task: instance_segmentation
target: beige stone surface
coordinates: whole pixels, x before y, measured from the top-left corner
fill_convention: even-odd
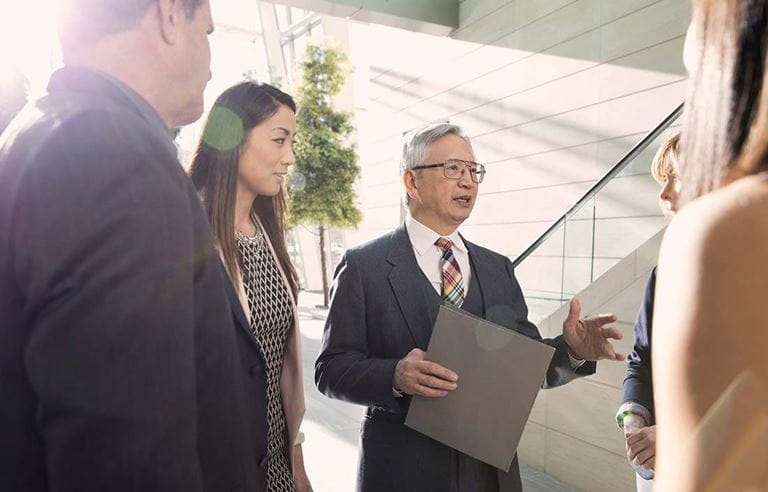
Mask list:
[[[547,461],[545,471],[557,478],[581,490],[592,492],[633,492],[635,488],[635,474],[627,462],[626,458],[554,431],[549,431],[547,435]]]

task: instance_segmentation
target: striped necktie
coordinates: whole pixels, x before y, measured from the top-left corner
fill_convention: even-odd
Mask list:
[[[458,307],[463,303],[465,296],[462,276],[459,265],[453,253],[452,249],[453,243],[448,239],[440,237],[435,243],[443,252],[440,261],[440,265],[442,273],[442,298]]]

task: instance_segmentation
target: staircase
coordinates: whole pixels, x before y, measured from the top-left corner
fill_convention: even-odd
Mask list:
[[[676,108],[642,139],[537,239],[513,261],[518,279],[522,285],[529,309],[529,317],[535,324],[543,319],[606,272],[647,240],[666,226],[667,221],[662,215],[657,202],[659,187],[650,174],[651,161],[659,146],[677,130],[682,104]]]
[[[656,265],[658,250],[667,221],[660,213],[657,198],[659,187],[650,174],[651,161],[659,146],[676,131],[682,103],[654,128],[513,262],[529,308],[529,317],[539,328],[543,337],[554,337],[562,333],[562,324],[568,312],[568,301],[575,296],[581,300],[583,317],[608,312],[618,315],[617,326],[624,335],[623,340],[615,344],[619,352],[629,354],[633,344],[633,326],[651,269]],[[626,367],[624,363],[601,362],[595,375],[575,381],[563,387],[540,392],[518,450],[522,462],[578,489],[598,492],[635,491],[634,473],[627,463],[623,436],[615,424],[614,415],[621,401],[621,389]]]

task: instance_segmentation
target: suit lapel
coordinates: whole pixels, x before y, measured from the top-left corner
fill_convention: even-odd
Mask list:
[[[392,233],[391,244],[387,259],[392,266],[389,276],[389,281],[398,305],[402,313],[416,346],[426,351],[431,334],[432,321],[430,317],[431,305],[419,283],[423,274],[418,264],[404,224]]]
[[[490,285],[501,285],[493,281],[496,274],[491,267],[492,263],[486,259],[481,249],[472,243],[468,241],[462,236],[462,238],[467,248],[469,255],[473,278],[476,282],[477,287],[479,288],[483,303],[483,313],[489,313],[489,308],[493,305],[490,298],[493,294]]]
[[[264,360],[264,357],[260,346],[253,333],[241,302],[240,297],[237,293],[233,284],[229,277],[225,271],[225,287],[232,311],[234,315],[235,321],[237,328],[244,331],[249,339],[260,355]]]

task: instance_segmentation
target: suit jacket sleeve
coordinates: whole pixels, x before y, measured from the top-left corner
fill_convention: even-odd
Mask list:
[[[324,394],[330,397],[367,406],[381,407],[397,412],[401,411],[401,403],[394,397],[392,389],[394,372],[398,359],[369,358],[367,334],[366,298],[360,271],[357,264],[357,260],[351,252],[347,252],[336,269],[332,287],[330,307],[325,326],[321,350],[315,365],[315,379],[318,389]]]
[[[574,379],[595,373],[597,363],[588,361],[584,362],[580,367],[574,369],[568,356],[568,347],[562,334],[552,339],[542,339],[538,328],[527,319],[528,312],[522,291],[516,279],[512,265],[507,257],[505,264],[511,287],[510,299],[514,318],[513,325],[518,332],[551,346],[556,350],[547,372],[545,380],[542,385],[543,388],[551,388],[565,384]],[[503,323],[498,323],[507,326]]]
[[[647,411],[646,420],[651,424],[654,410],[651,363],[651,344],[652,322],[656,274],[656,270],[654,268],[649,279],[640,311],[634,326],[635,343],[632,351],[628,358],[627,374],[623,384],[623,392],[622,403],[635,403],[641,405]]]
[[[25,297],[25,314],[30,328],[25,351],[26,371],[38,401],[38,427],[45,444],[49,486],[52,490],[187,491],[203,490],[197,449],[192,224],[188,191],[175,158],[138,117],[93,111],[69,119],[43,142],[21,177],[13,229],[16,278]]]

